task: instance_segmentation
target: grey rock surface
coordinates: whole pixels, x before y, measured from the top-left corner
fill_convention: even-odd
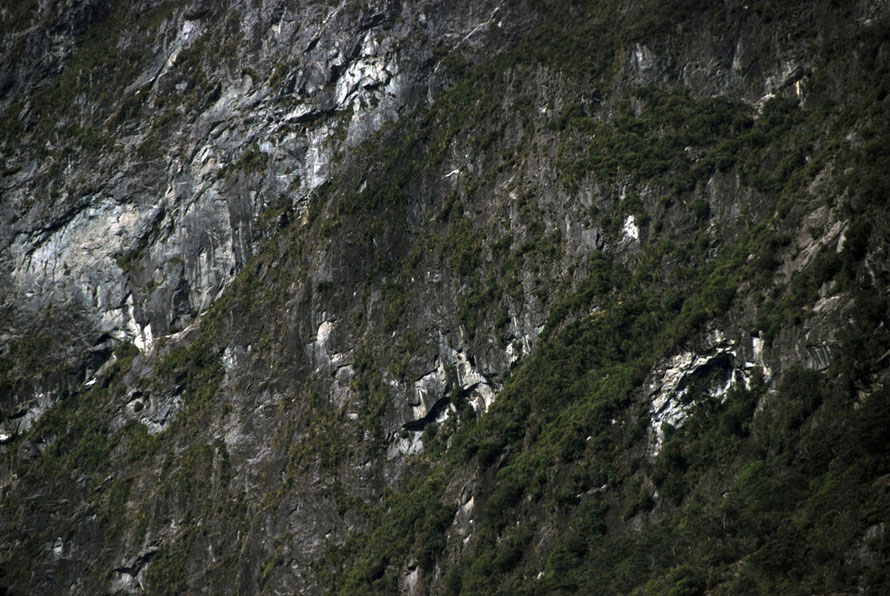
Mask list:
[[[773,323],[763,308],[829,254],[841,255],[852,217],[832,161],[814,162],[812,183],[786,207],[800,228],[781,230],[777,192],[751,182],[772,154],[751,165],[707,166],[701,178],[683,188],[675,181],[705,162],[704,150],[691,141],[677,150],[676,163],[644,179],[621,165],[607,173],[591,162],[598,135],[623,118],[645,123],[648,95],[694,102],[720,101],[749,130],[769,114],[772,99],[807,107],[815,84],[821,96],[843,95],[841,79],[816,73],[820,39],[799,39],[739,7],[705,33],[698,13],[650,39],[619,39],[604,74],[572,73],[572,57],[525,56],[545,7],[534,2],[257,1],[143,0],[125,3],[85,0],[0,11],[9,24],[0,40],[0,374],[0,490],[10,513],[0,524],[0,586],[35,592],[170,592],[321,593],[340,585],[330,575],[358,557],[357,537],[372,535],[370,511],[427,470],[460,430],[485,419],[519,370],[553,339],[615,312],[613,279],[575,305],[603,261],[628,278],[638,275],[681,317],[695,270],[757,230],[775,231],[775,245],[742,256],[740,262],[765,262],[762,276],[721,294],[668,350],[646,361],[625,411],[615,413],[609,424],[639,438],[626,452],[655,463],[669,429],[683,429],[701,394],[721,405],[731,393],[762,384],[768,404],[787,370],[826,371],[839,360],[845,322],[855,318],[855,296],[829,283],[808,294],[797,321]],[[499,470],[513,453],[506,449],[476,456],[443,482],[442,497],[451,507],[432,563],[412,555],[378,564],[404,594],[444,593],[448,566],[474,550]],[[561,512],[543,512],[531,547],[540,569],[557,537]],[[887,9],[862,1],[849,31],[864,30]],[[672,512],[668,505],[648,517],[628,515],[622,532],[638,533]],[[881,253],[862,256],[876,281],[888,275]],[[795,12],[801,23],[823,18],[824,2]],[[562,499],[613,493],[612,480]],[[869,544],[884,534],[882,523],[869,529]],[[856,557],[876,557],[864,539]],[[483,78],[492,90],[465,87]],[[658,144],[663,126],[644,140]]]

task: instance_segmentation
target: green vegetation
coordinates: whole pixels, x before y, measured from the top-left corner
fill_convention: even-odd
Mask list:
[[[643,40],[656,49],[690,28],[726,33],[743,14],[737,1],[723,5],[691,0],[673,5],[644,1],[616,17],[616,3],[532,2],[540,25],[516,46],[476,68],[453,54],[433,53],[455,83],[432,107],[385,129],[343,167],[343,177],[317,190],[304,221],[284,220],[199,325],[178,343],[162,342],[144,378],[134,346],[119,346],[116,361],[91,387],[71,387],[26,436],[38,449],[30,458],[12,456],[27,440],[19,436],[3,462],[36,491],[70,482],[82,505],[71,519],[101,537],[125,537],[128,546],[163,540],[146,573],[151,592],[231,589],[234,577],[270,590],[298,565],[292,557],[294,505],[314,500],[331,532],[312,571],[324,591],[346,594],[398,592],[407,569],[451,594],[637,593],[641,594],[887,592],[885,523],[890,515],[890,394],[884,385],[890,344],[887,261],[888,69],[880,60],[886,29],[824,44],[848,53],[876,79],[845,89],[839,104],[828,82],[815,75],[806,102],[779,93],[758,111],[736,100],[698,96],[679,86],[651,85],[627,91],[619,78],[629,45]],[[442,322],[471,355],[505,348],[512,323],[533,307],[547,316],[537,347],[510,371],[492,408],[479,417],[450,379],[452,416],[422,428],[424,451],[393,473],[387,453],[394,392],[429,371],[442,339],[429,331]],[[683,425],[666,428],[660,453],[651,455],[649,374],[664,358],[693,349],[713,328],[730,329],[739,347],[754,333],[792,360],[796,339],[814,326],[820,299],[836,297],[842,306],[832,327],[832,364],[822,372],[787,364],[770,380],[758,369],[717,399],[709,390],[717,375],[689,383]],[[204,73],[211,35],[176,60],[192,86],[152,107],[131,97],[114,126],[157,109],[141,157],[156,158],[175,123],[215,92]],[[307,348],[320,312],[333,312],[354,372],[344,406],[327,395],[332,383]],[[0,393],[12,389],[55,343],[43,333],[15,344],[15,355],[0,358]],[[157,436],[122,413],[136,395],[182,406],[169,428]],[[750,2],[756,23],[782,22],[806,41],[817,38],[812,21],[790,8]],[[822,239],[827,230],[807,229],[804,217],[823,206],[848,223],[842,237],[828,235],[806,260],[795,253],[800,240]],[[753,206],[728,219],[705,189],[709,180],[736,180]],[[55,537],[46,531],[30,534],[3,571],[16,580]],[[2,496],[21,535],[37,515],[54,515],[52,503],[14,504],[12,491]],[[87,151],[107,151],[112,145],[96,122],[69,131]],[[82,46],[89,49],[113,36],[127,11],[116,7]],[[251,346],[249,364],[228,377],[220,359],[226,346]],[[226,173],[262,174],[267,157],[254,145]],[[453,525],[470,488],[474,502],[472,536],[465,543]],[[574,253],[567,212],[602,237]],[[251,443],[230,455],[220,434],[268,432]],[[641,228],[640,243],[621,250],[621,225],[630,214]],[[456,155],[466,156],[479,175],[445,176]],[[38,113],[65,108],[49,87],[37,99]],[[221,53],[231,59],[240,29],[230,18]],[[523,84],[534,75],[560,89],[549,93]],[[120,267],[132,271],[141,257],[138,250],[121,256]],[[291,197],[282,196],[267,217],[287,215]],[[242,459],[253,449],[264,451],[255,468]],[[110,69],[100,57],[84,58],[92,69]],[[281,66],[272,77],[280,85],[289,66]],[[540,106],[563,106],[542,118]],[[111,78],[125,86],[127,68]],[[334,282],[315,276],[335,270]]]
[[[64,397],[59,405],[51,409],[41,420],[29,437],[33,441],[47,443],[48,447],[36,463],[38,468],[33,471],[49,478],[73,467],[87,474],[102,474],[107,468],[112,449],[116,442],[111,440],[107,428],[107,420],[104,412],[111,402],[110,397],[120,392],[121,378],[130,367],[138,350],[130,344],[122,344],[115,352],[116,360],[100,381],[95,384],[89,391]]]
[[[79,48],[58,79],[38,91],[35,95],[31,117],[42,135],[49,135],[51,127],[68,119],[77,107],[73,100],[79,93],[88,92],[94,97],[100,107],[107,106],[115,95],[128,86],[138,73],[145,57],[142,49],[136,42],[125,50],[118,50],[118,40],[122,32],[133,25],[131,9],[128,3],[114,3],[103,16],[90,25],[77,42]],[[136,22],[137,33],[144,35],[153,35],[160,23],[182,4],[181,0],[168,0],[146,12]],[[97,131],[81,136],[81,148],[103,150],[106,143],[97,144],[90,138],[97,138]]]
[[[471,552],[448,572],[448,593],[491,593],[505,589],[513,593],[668,591],[717,589],[727,593],[776,590],[806,593],[828,586],[842,590],[851,577],[863,577],[869,589],[886,589],[880,567],[865,557],[842,569],[843,554],[857,547],[859,538],[888,514],[890,495],[885,485],[871,481],[890,472],[890,454],[887,450],[887,394],[876,392],[854,410],[855,394],[825,384],[821,373],[799,370],[786,371],[777,393],[765,397],[765,387],[755,379],[750,390],[736,389],[722,402],[703,392],[691,397],[694,409],[682,429],[669,432],[660,455],[651,462],[632,448],[643,438],[646,418],[636,413],[634,394],[665,338],[677,337],[683,318],[673,318],[641,287],[616,288],[625,299],[605,302],[602,313],[576,321],[545,342],[515,375],[482,421],[458,431],[430,475],[449,474],[471,461],[490,469],[496,478],[486,491]],[[394,585],[399,562],[417,550],[412,540],[400,540],[401,557],[372,558],[382,551],[377,536],[404,532],[395,528],[396,503],[431,503],[426,485],[413,484],[383,505],[385,526],[361,541],[356,560],[374,563],[348,565],[341,591],[381,592]],[[539,580],[529,546],[542,513],[560,527]],[[646,513],[659,506],[662,519],[643,535],[622,533],[610,511],[619,511],[624,521]],[[579,294],[601,297],[613,289],[593,282]],[[841,416],[849,424],[844,430],[835,425]],[[761,414],[754,413],[759,402],[766,404]]]
[[[629,178],[635,182],[648,181],[663,177],[669,178],[668,192],[677,193],[691,190],[698,181],[705,180],[717,169],[725,170],[733,166],[741,147],[754,146],[765,136],[761,129],[766,129],[770,135],[777,134],[772,119],[764,117],[754,123],[746,106],[721,97],[699,101],[693,100],[685,90],[662,91],[652,87],[635,90],[635,105],[626,100],[619,106],[617,115],[604,122],[584,114],[584,108],[576,104],[568,107],[555,124],[557,130],[569,129],[583,133],[582,138],[590,138],[586,150],[577,138],[569,137],[560,149],[565,158],[562,170],[570,182],[578,184],[583,174],[590,172],[605,180]],[[764,113],[772,112],[769,106]]]
[[[887,208],[872,190],[882,184],[869,173],[886,149],[871,146],[861,170],[837,142],[849,123],[781,97],[768,101],[759,115],[724,99],[695,99],[680,90],[643,88],[609,120],[586,114],[584,106],[569,107],[553,126],[562,133],[561,155],[583,157],[562,161],[562,173],[575,185],[589,172],[600,180],[663,181],[668,209],[716,172],[735,170],[744,184],[775,201],[774,216],[753,224],[733,241],[710,245],[700,228],[711,217],[709,204],[699,197],[689,203],[690,214],[700,227],[690,238],[648,245],[632,273],[599,255],[590,262],[586,279],[553,296],[541,346],[512,376],[491,411],[480,420],[424,433],[432,478],[479,467],[481,508],[471,548],[445,575],[447,593],[495,593],[627,592],[687,594],[779,591],[793,593],[848,589],[852,580],[867,590],[887,590],[878,562],[888,555],[879,536],[890,498],[883,479],[890,470],[890,455],[886,448],[887,395],[870,385],[889,338],[879,321],[887,315],[886,300],[879,299],[861,261],[875,240],[874,228],[856,216],[841,254],[828,245],[786,285],[776,283],[777,260],[791,240],[780,233],[814,201],[805,189],[830,160],[843,160],[851,166],[850,188],[873,216]],[[748,390],[738,386],[720,401],[701,387],[688,396],[693,410],[681,429],[669,429],[660,455],[652,461],[641,450],[648,420],[639,398],[640,384],[651,367],[739,308],[742,295],[758,300],[756,329],[772,342],[779,331],[804,324],[824,287],[856,295],[853,324],[838,351],[842,355],[826,373],[790,368],[772,393],[756,374]],[[394,520],[403,503],[436,502],[420,481],[412,481],[380,507],[386,527],[355,535],[326,561],[329,585],[344,593],[394,590],[404,562],[416,557],[416,542],[401,540],[395,556],[377,540],[396,533]],[[463,204],[451,201],[438,219],[451,224],[444,244],[453,274],[471,283],[458,316],[469,332],[491,327],[487,304],[498,300],[510,276],[486,276],[478,258],[480,237],[463,218]],[[492,244],[506,254],[497,270],[516,274],[512,236]],[[490,91],[464,97],[458,86],[443,102],[459,101],[476,111]],[[659,271],[666,258],[682,263],[665,279]],[[866,543],[869,554],[851,561],[847,555]],[[642,534],[626,529],[629,521],[646,524]],[[866,99],[850,109],[875,111]],[[539,535],[543,518],[556,529]],[[448,146],[451,140],[430,142],[430,147]],[[880,111],[866,120],[881,123]],[[864,176],[870,187],[854,182]],[[344,579],[332,570],[348,570]]]
[[[427,570],[431,569],[437,555],[445,545],[443,532],[448,528],[455,513],[455,507],[443,504],[439,497],[446,484],[446,476],[440,472],[416,476],[409,484],[409,489],[405,494],[393,495],[387,500],[388,510],[364,507],[362,512],[371,516],[371,527],[378,527],[367,538],[366,544],[371,546],[361,551],[357,560],[353,561],[359,543],[349,540],[345,545],[329,549],[326,559],[331,562],[331,571],[324,576],[333,591],[344,594],[352,594],[370,591],[381,593],[393,593],[399,590],[397,578],[391,571],[392,565],[401,563],[406,552],[414,553],[418,565]],[[338,573],[345,567],[347,574]]]

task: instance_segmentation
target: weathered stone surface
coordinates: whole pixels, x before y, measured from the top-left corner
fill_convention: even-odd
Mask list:
[[[722,401],[757,377],[771,393],[786,370],[802,367],[822,372],[838,361],[845,321],[854,319],[854,295],[829,284],[805,296],[799,321],[771,326],[758,318],[766,301],[781,296],[828,252],[843,253],[851,218],[834,164],[810,147],[795,171],[812,158],[812,182],[785,205],[800,226],[785,230],[775,191],[753,182],[763,163],[708,165],[702,177],[681,188],[670,178],[702,165],[703,149],[680,144],[679,170],[639,180],[635,171],[602,172],[590,157],[600,127],[624,117],[643,128],[645,93],[671,93],[696,102],[722,97],[743,127],[753,128],[775,97],[807,104],[814,89],[831,97],[836,78],[814,74],[819,39],[798,40],[733,6],[717,35],[695,13],[655,39],[619,39],[603,73],[570,73],[572,64],[509,53],[541,19],[537,2],[367,2],[96,2],[74,2],[61,11],[44,2],[0,39],[0,112],[11,131],[0,142],[0,345],[0,490],[12,513],[0,523],[0,570],[14,578],[13,591],[91,593],[161,589],[173,591],[319,593],[332,588],[331,569],[353,556],[351,539],[374,532],[366,512],[419,475],[459,428],[498,410],[500,393],[549,340],[614,313],[618,280],[606,279],[585,291],[598,263],[615,264],[614,275],[639,276],[672,315],[684,316],[696,267],[723,253],[757,226],[775,231],[775,246],[743,256],[739,262],[764,262],[762,277],[714,298],[674,344],[641,366],[632,397],[606,420],[611,428],[640,438],[620,456],[658,459],[667,425],[682,429],[697,396]],[[397,588],[408,594],[445,591],[447,567],[473,550],[502,467],[516,454],[492,436],[473,446],[468,462],[446,481],[439,504],[451,506],[431,563],[412,555],[380,563]],[[563,490],[552,512],[524,497],[525,514],[542,520],[525,550],[543,577],[548,555],[574,504],[595,493],[613,499],[602,523],[636,535],[673,510],[650,499],[652,518],[622,505],[653,487],[648,480],[618,496],[620,479],[574,489],[573,453],[597,437],[572,445],[567,430],[562,469],[545,480]],[[884,525],[873,525],[852,556],[872,562]],[[54,477],[40,476],[45,453],[80,459]],[[887,275],[881,252],[862,256],[876,281]],[[852,31],[883,9],[865,1]],[[618,346],[610,357],[621,365],[634,346]],[[62,485],[69,493],[62,504],[45,495]],[[645,150],[671,127],[649,130]],[[550,411],[528,417],[535,434]],[[553,408],[574,377],[554,389]],[[799,19],[815,18],[818,8],[803,7]],[[565,301],[588,290],[581,308]]]

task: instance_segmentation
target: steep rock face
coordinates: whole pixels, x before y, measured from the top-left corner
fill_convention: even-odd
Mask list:
[[[743,591],[784,588],[796,573],[837,589],[879,589],[888,461],[880,441],[885,399],[886,236],[879,170],[886,92],[887,16],[879,3],[776,8],[758,4],[668,7],[657,2],[584,6],[556,3],[321,4],[160,2],[112,5],[80,3],[75,16],[34,6],[13,19],[3,42],[26,58],[3,72],[4,143],[3,250],[3,500],[2,585],[15,591],[300,592],[666,591],[675,586]],[[832,525],[817,516],[826,498],[838,498],[847,521]],[[839,495],[844,482],[872,508],[860,516]],[[806,549],[845,572],[813,571]],[[709,568],[681,564],[670,543]],[[110,61],[93,54],[102,43],[120,54]],[[793,511],[804,529],[777,525]],[[61,49],[39,60],[41,43]],[[879,85],[862,83],[877,68]]]
[[[131,341],[145,352],[156,338],[188,326],[211,305],[250,257],[262,235],[303,214],[309,195],[330,178],[334,155],[357,145],[403,110],[415,109],[442,83],[437,73],[442,58],[455,51],[468,51],[488,37],[497,5],[477,5],[467,14],[435,6],[405,9],[391,2],[365,6],[268,3],[258,6],[213,6],[198,2],[135,3],[116,6],[94,1],[69,10],[33,6],[19,9],[22,30],[11,29],[4,35],[8,53],[4,113],[10,135],[4,140],[3,270],[5,306],[12,340],[54,329],[46,311],[64,309],[74,311],[92,331],[82,339],[108,356],[113,341]],[[77,372],[88,382],[96,365]]]

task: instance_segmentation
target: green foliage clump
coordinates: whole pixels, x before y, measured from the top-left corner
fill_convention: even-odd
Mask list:
[[[254,144],[242,153],[241,157],[234,165],[225,167],[222,174],[227,177],[236,172],[243,172],[247,174],[254,173],[260,173],[266,170],[268,166],[269,159],[268,155],[260,150],[258,145]]]
[[[209,338],[204,336],[188,347],[174,347],[158,361],[155,374],[159,388],[164,383],[173,383],[181,392],[185,406],[185,415],[190,419],[195,418],[206,412],[216,395],[224,373],[220,358],[212,346]]]
[[[744,104],[724,98],[694,99],[685,90],[644,87],[636,90],[634,100],[622,102],[615,116],[605,119],[589,116],[582,109],[570,106],[556,124],[557,128],[573,132],[563,138],[561,150],[564,180],[575,185],[589,172],[606,181],[629,179],[633,182],[663,180],[669,192],[674,195],[692,190],[716,171],[724,171],[738,165],[745,182],[760,190],[778,192],[804,161],[800,151],[789,152],[785,136],[803,120],[796,100],[773,98],[766,103],[760,116],[756,118]],[[708,204],[699,200],[691,205],[698,220],[708,219]],[[784,154],[775,168],[774,154]]]
[[[368,511],[373,520],[386,523],[372,524],[373,530],[364,538],[371,547],[364,549],[345,574],[331,577],[333,591],[343,594],[397,592],[400,566],[406,555],[410,553],[424,570],[431,570],[437,555],[445,546],[444,531],[450,526],[456,511],[454,506],[442,503],[439,496],[446,485],[446,477],[440,473],[418,476],[418,481],[411,481],[409,491],[403,495],[394,495],[387,501],[387,511],[374,510]],[[343,561],[355,555],[356,542],[348,542],[344,547],[334,548],[327,554],[329,559]]]

